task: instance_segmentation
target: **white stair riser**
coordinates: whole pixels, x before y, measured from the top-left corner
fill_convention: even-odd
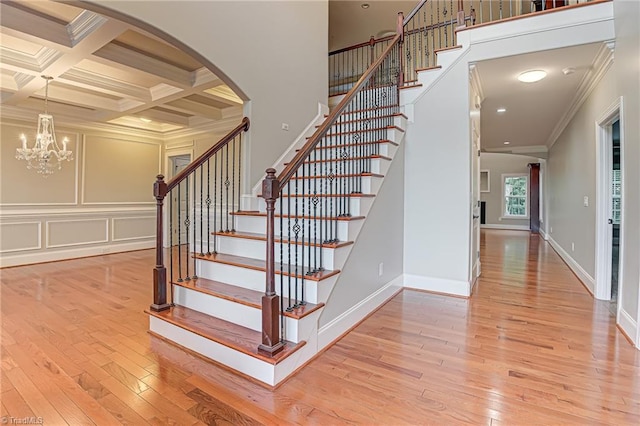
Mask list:
[[[437,53],[437,64],[443,68],[441,69],[446,69],[460,56],[464,49],[449,49],[451,50],[442,51]]]
[[[249,232],[253,233],[266,234],[266,218],[263,216],[238,216],[237,218],[236,227],[239,232]],[[335,230],[335,221],[328,221],[329,225],[333,227],[333,232],[327,234],[327,237],[335,237],[340,241],[354,241],[352,237],[358,235],[352,231],[358,227],[358,222],[362,222],[362,220],[353,220],[351,221],[337,221],[337,236]],[[275,218],[275,235],[279,237],[283,234],[288,236],[289,224],[286,217],[284,221],[284,233],[280,233],[280,221],[278,217]],[[291,227],[294,226],[293,221],[292,220]]]
[[[150,315],[150,331],[217,362],[270,385],[275,385],[275,378],[276,374],[275,370],[277,366],[260,360],[208,339],[156,317]]]
[[[286,216],[290,212],[295,215],[297,210],[297,214],[313,217],[314,213],[317,217],[333,208],[334,212],[344,210],[353,216],[359,216],[363,210],[363,205],[371,204],[372,197],[319,197],[318,205],[314,208],[310,197],[283,197],[282,207],[279,200],[276,203],[276,214],[283,212]],[[266,211],[266,201],[260,197],[258,205],[260,211]],[[335,185],[331,189],[335,192],[339,192]],[[303,187],[299,184],[299,190],[302,194]],[[305,194],[310,191],[305,187]],[[342,191],[350,191],[348,187],[347,188]],[[288,217],[283,220],[287,221]]]
[[[394,128],[380,129],[374,131],[366,130],[362,130],[357,133],[339,134],[335,134],[329,133],[325,139],[324,146],[328,144],[332,145],[337,144],[337,145],[361,143],[364,142],[374,142],[380,140],[390,140],[397,143],[401,140],[396,138],[398,129]]]
[[[174,303],[220,319],[240,325],[256,331],[262,331],[262,321],[261,310],[258,308],[235,302],[183,287],[174,285]],[[306,316],[300,319],[280,316],[281,321],[284,317],[284,338],[290,342],[297,343],[304,339],[302,332],[314,326],[303,323],[313,321],[315,316],[319,315],[320,311],[319,309],[316,314]]]
[[[236,266],[212,262],[208,261],[198,260],[196,264],[197,268],[198,276],[209,279],[223,282],[245,288],[258,291],[264,291],[266,279],[265,272]],[[318,303],[319,289],[325,289],[332,286],[337,278],[337,274],[320,282],[298,278],[298,298],[301,298],[302,288],[304,284],[304,289],[305,299],[311,303]],[[276,290],[278,294],[289,297],[289,289],[288,287],[289,277],[285,276],[284,279],[285,287],[282,294],[280,292],[280,275],[276,273]],[[291,278],[292,283],[291,298],[295,300],[295,278]]]
[[[303,259],[305,263],[309,263],[309,255],[311,251],[311,264],[319,266],[320,258],[322,261],[322,267],[330,270],[342,268],[348,252],[348,246],[344,246],[336,249],[304,246],[300,244],[282,245],[282,260],[280,250],[281,244],[276,242],[275,249],[275,261],[277,262],[290,263],[288,259],[292,259],[291,264],[296,258]],[[266,254],[266,241],[219,236],[218,239],[218,250],[222,253],[235,255],[265,260]]]

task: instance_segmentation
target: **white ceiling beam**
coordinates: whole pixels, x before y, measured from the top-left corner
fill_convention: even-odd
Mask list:
[[[3,2],[0,3],[0,14],[2,17],[2,26],[40,39],[44,39],[59,45],[68,47],[72,47],[72,42],[66,25],[56,20],[47,18],[31,11],[26,8],[18,2]]]
[[[192,78],[190,72],[177,67],[129,48],[126,46],[116,42],[112,42],[93,53],[94,56],[119,64],[123,66],[145,72],[151,75],[155,75],[183,88],[188,88],[192,87]]]
[[[155,122],[159,122],[173,124],[181,126],[190,126],[189,118],[181,115],[173,114],[168,112],[150,109],[137,114],[141,117],[150,119]]]
[[[222,119],[222,111],[218,108],[190,100],[186,99],[179,99],[174,101],[166,103],[163,107],[173,110],[210,119]]]
[[[56,81],[63,82],[67,84],[92,90],[107,94],[124,98],[129,98],[145,102],[151,101],[151,95],[149,89],[133,84],[111,78],[107,76],[97,74],[87,71],[79,69],[72,69],[59,77]]]
[[[242,101],[228,86],[221,87],[213,87],[205,90],[200,94],[214,100],[218,101],[223,102],[231,106],[243,105]]]

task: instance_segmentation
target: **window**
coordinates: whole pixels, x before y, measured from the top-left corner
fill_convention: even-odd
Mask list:
[[[524,218],[528,217],[528,176],[525,174],[505,174],[503,177],[503,213],[504,217],[511,217]]]

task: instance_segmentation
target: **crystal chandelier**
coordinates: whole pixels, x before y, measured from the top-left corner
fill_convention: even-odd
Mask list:
[[[33,148],[28,148],[26,136],[23,133],[20,137],[22,143],[22,147],[16,149],[16,158],[20,160],[27,160],[27,169],[34,169],[45,177],[54,173],[55,169],[61,169],[62,161],[71,161],[73,158],[73,152],[67,150],[68,139],[65,137],[62,141],[62,148],[61,150],[56,140],[53,117],[49,114],[47,109],[48,103],[48,90],[49,82],[54,77],[46,76],[41,76],[46,80],[45,99],[45,112],[38,115],[38,124],[36,138]]]

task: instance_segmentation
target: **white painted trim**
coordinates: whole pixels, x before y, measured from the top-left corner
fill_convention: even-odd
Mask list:
[[[466,281],[454,280],[408,274],[404,274],[404,288],[428,291],[446,294],[468,297],[470,294],[470,283]]]
[[[595,298],[602,300],[610,300],[611,294],[611,270],[612,248],[612,226],[607,222],[611,217],[611,176],[610,172],[612,159],[611,154],[611,138],[609,127],[618,117],[622,119],[622,99],[618,98],[612,105],[607,108],[595,122],[596,144],[596,230],[595,253]],[[622,152],[622,121],[621,124],[621,154]],[[620,249],[622,249],[622,233],[621,231]],[[619,270],[619,283],[622,283],[621,275]],[[624,207],[624,196],[622,200]]]
[[[318,103],[318,111],[316,115],[295,139],[293,142],[275,162],[271,167],[277,170],[278,172],[284,167],[283,164],[295,156],[295,150],[300,148],[306,143],[306,138],[312,136],[315,131],[315,126],[320,124],[325,120],[324,115],[329,112],[328,106]],[[252,189],[252,193],[255,197],[261,193],[262,177],[258,181]]]
[[[0,223],[0,227],[4,225],[28,225],[33,224],[37,225],[37,229],[38,239],[37,246],[31,247],[24,247],[15,249],[3,250],[0,247],[0,253],[7,253],[24,251],[37,250],[42,249],[42,223],[39,221],[35,222],[6,222]]]
[[[540,228],[539,232],[541,237],[546,241],[549,239],[549,235],[543,230],[545,229]]]
[[[509,230],[530,231],[530,226],[520,225],[496,224],[483,224],[479,226],[482,228],[480,229],[488,229]]]
[[[546,142],[550,150],[561,135],[564,130],[604,76],[612,64],[614,57],[613,53],[615,44],[613,41],[603,43],[589,70],[585,75],[580,83],[573,99],[569,107],[554,128]]]
[[[594,278],[589,275],[552,237],[549,237],[548,241],[554,249],[576,275],[585,286],[589,292],[593,295],[594,291],[595,282]]]
[[[383,304],[396,295],[403,285],[404,276],[400,275],[360,302],[339,316],[320,328],[318,332],[318,351],[332,343],[360,321]]]
[[[110,213],[125,213],[129,214],[138,213],[154,213],[156,209],[147,207],[116,207],[112,208],[98,208],[76,209],[40,209],[18,210],[0,210],[0,218],[9,218],[16,216],[21,218],[28,217],[34,217],[41,218],[44,216],[81,216],[98,215],[103,216]]]
[[[633,318],[632,316],[620,307],[618,310],[617,322],[621,329],[633,340],[638,334],[637,322]],[[636,348],[640,349],[640,343],[636,337],[636,342],[633,342]]]
[[[24,265],[47,262],[67,260],[78,258],[101,255],[112,253],[149,249],[155,247],[155,240],[150,241],[144,241],[128,243],[112,244],[63,250],[51,250],[43,252],[16,255],[14,256],[0,256],[0,268]]]
[[[482,175],[482,173],[486,173],[487,177],[486,182],[487,180],[487,187],[486,189],[482,189],[481,185],[480,188],[480,193],[489,193],[490,191],[490,170],[479,170],[480,174],[481,177]],[[482,181],[482,179],[480,179],[480,184]]]
[[[440,72],[431,83],[427,86],[423,88],[422,92],[416,95],[415,99],[411,101],[407,102],[406,99],[406,95],[404,98],[404,103],[402,93],[405,91],[401,91],[400,97],[401,103],[408,104],[408,103],[416,105],[432,88],[436,86],[441,79],[446,75],[448,71],[454,68],[457,64],[461,62],[464,57],[468,54],[469,50],[469,46],[462,43],[458,43],[464,46],[460,49],[452,50],[448,52],[451,53],[456,52],[460,55],[449,65],[440,69]]]
[[[109,241],[109,218],[90,219],[86,219],[82,218],[80,219],[59,220],[45,221],[45,248],[49,249],[52,248],[56,248],[69,247],[73,246],[94,244],[105,243]],[[50,244],[50,224],[55,223],[66,223],[73,222],[104,222],[105,226],[105,235],[104,240],[99,240],[83,242],[63,244],[59,244],[55,245]]]
[[[131,216],[129,217],[115,217],[111,218],[111,241],[116,242],[121,241],[125,241],[156,238],[155,234],[144,236],[131,237],[121,238],[115,238],[116,228],[116,222],[118,221],[136,219],[152,219],[155,223],[156,217],[154,216]]]

